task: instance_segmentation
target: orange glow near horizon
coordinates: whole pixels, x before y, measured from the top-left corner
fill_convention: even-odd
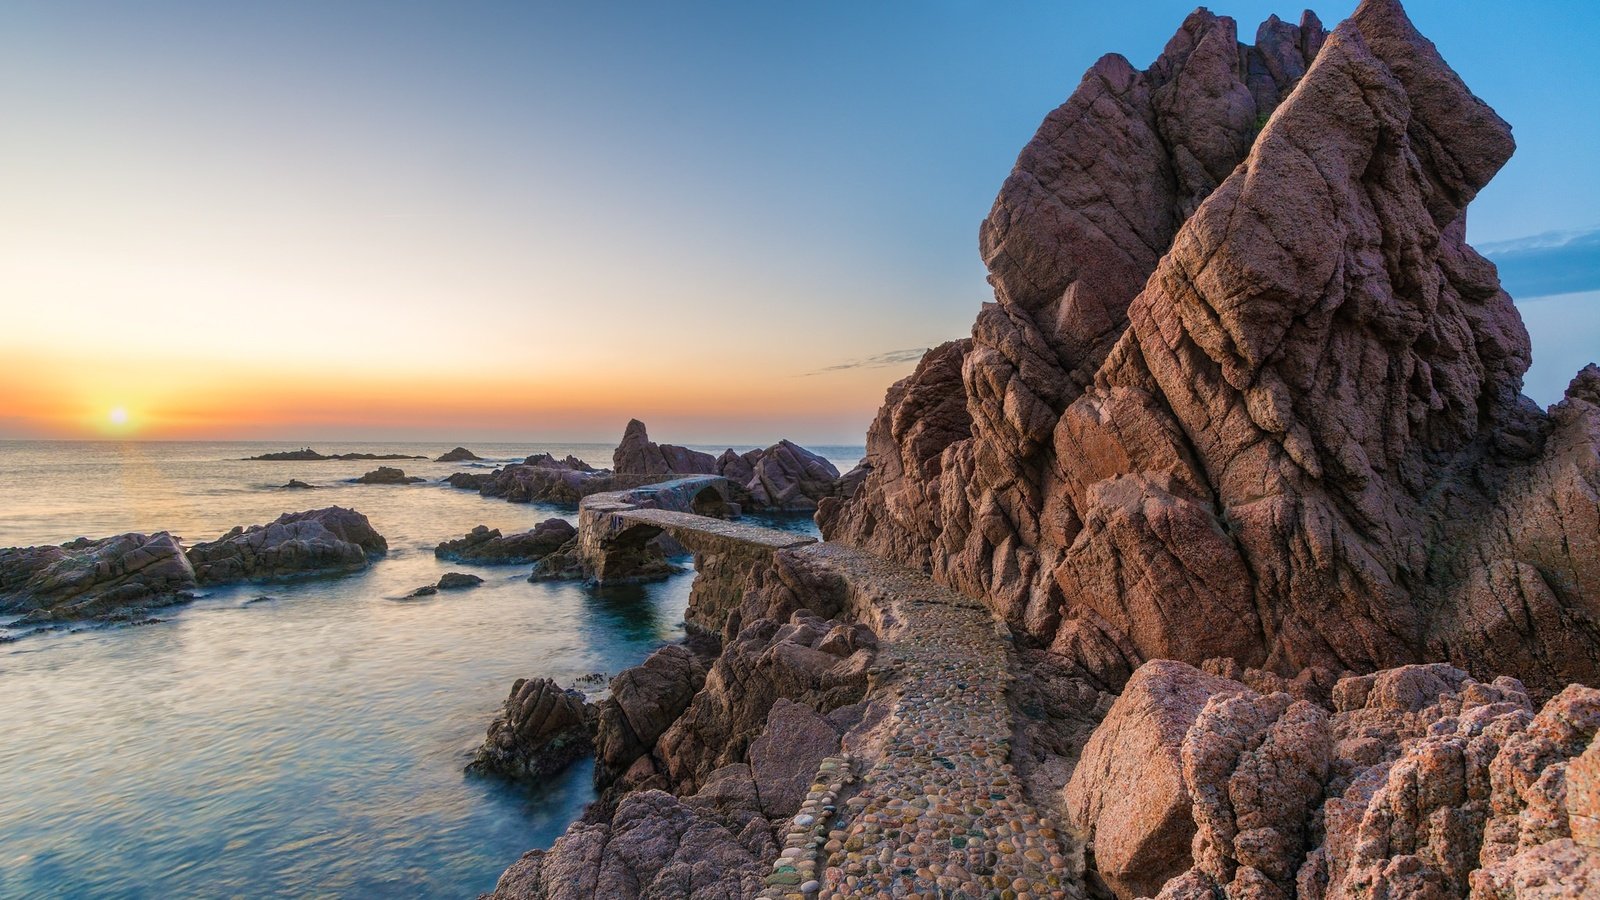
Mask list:
[[[416,367],[389,373],[320,364],[283,366],[270,371],[257,362],[171,357],[161,361],[137,356],[62,359],[16,351],[0,379],[0,436],[63,439],[240,440],[455,438],[596,441],[614,440],[629,417],[644,419],[661,440],[756,443],[790,437],[826,443],[857,443],[889,383],[902,373],[883,369],[858,369],[812,374],[767,371],[763,377],[740,377],[723,366],[674,366],[663,360],[661,374],[652,376],[648,359],[639,368],[598,365],[583,378],[548,372],[479,371],[469,375]]]

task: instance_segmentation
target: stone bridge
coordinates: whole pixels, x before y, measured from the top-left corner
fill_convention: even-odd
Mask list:
[[[732,555],[763,563],[777,550],[814,543],[814,537],[728,521],[739,514],[728,479],[718,476],[691,476],[625,490],[592,495],[581,501],[579,511],[579,547],[586,573],[598,583],[631,577],[647,554],[646,544],[664,533],[701,560]]]

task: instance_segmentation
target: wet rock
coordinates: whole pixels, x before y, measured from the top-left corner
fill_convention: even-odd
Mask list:
[[[175,537],[163,531],[152,535],[130,533],[97,540],[82,538],[60,545],[0,549],[0,613],[23,615],[19,625],[83,618],[123,618],[135,610],[181,603],[191,598],[189,591],[197,586],[196,575]]]
[[[436,462],[448,462],[471,461],[480,460],[481,458],[469,450],[463,447],[456,447],[451,450],[443,454],[434,460]]]
[[[484,579],[476,575],[452,572],[444,574],[437,583],[437,587],[442,590],[448,590],[475,587],[483,583]]]
[[[288,482],[280,487],[283,489],[315,489],[316,486],[306,483],[296,479],[292,479]]]
[[[494,775],[537,783],[591,752],[596,724],[595,708],[578,691],[562,689],[551,680],[541,679],[519,679],[515,682],[500,714],[489,727],[486,739],[466,769],[470,772]]]
[[[354,572],[367,568],[371,559],[387,554],[387,541],[373,529],[364,514],[338,506],[283,515],[270,524],[236,528],[214,541],[198,543],[185,553],[200,585],[237,581]]]
[[[504,536],[497,530],[479,525],[462,538],[440,543],[435,549],[435,555],[442,559],[483,564],[524,564],[536,561],[556,551],[576,537],[576,529],[564,519],[549,518],[530,531]]]
[[[422,477],[408,476],[400,468],[382,466],[366,473],[354,481],[359,484],[382,485],[411,484],[426,481]]]

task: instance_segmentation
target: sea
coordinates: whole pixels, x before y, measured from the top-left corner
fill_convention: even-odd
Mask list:
[[[591,673],[615,674],[681,635],[693,571],[648,584],[597,587],[574,583],[529,583],[527,566],[486,567],[438,561],[432,547],[482,524],[510,533],[554,516],[576,521],[575,507],[508,503],[438,483],[453,471],[487,470],[541,451],[609,466],[611,444],[469,444],[482,463],[433,463],[451,444],[322,442],[320,452],[415,453],[431,460],[262,462],[243,458],[298,447],[278,442],[0,442],[0,547],[37,545],[130,532],[170,531],[187,542],[214,539],[233,527],[268,522],[284,512],[338,505],[361,511],[388,540],[390,553],[361,574],[205,589],[191,604],[152,611],[153,622],[29,633],[0,616],[0,898],[351,897],[471,897],[493,888],[499,872],[530,848],[547,848],[593,799],[589,762],[529,789],[462,772],[517,677],[547,677],[568,685]],[[484,585],[418,600],[397,599],[451,570],[478,574]],[[409,487],[348,483],[381,463],[429,480]],[[845,472],[863,456],[858,447],[812,447]],[[815,534],[806,516],[766,516],[758,523]],[[284,490],[291,477],[317,486],[317,490]]]

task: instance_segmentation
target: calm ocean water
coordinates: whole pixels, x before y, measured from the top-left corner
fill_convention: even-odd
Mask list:
[[[390,556],[355,576],[207,590],[198,602],[157,612],[160,623],[28,636],[0,648],[0,897],[212,897],[217,896],[464,897],[490,888],[502,869],[528,848],[548,846],[592,798],[586,763],[531,791],[463,775],[463,767],[516,677],[545,676],[566,684],[589,672],[615,673],[679,634],[693,573],[646,585],[604,589],[525,582],[526,566],[482,567],[437,561],[431,547],[476,525],[523,530],[552,515],[575,518],[572,508],[507,503],[438,485],[370,486],[344,484],[378,462],[247,463],[240,458],[292,446],[256,443],[0,442],[0,546],[34,545],[134,531],[170,530],[188,540],[212,539],[235,525],[267,522],[286,511],[340,504],[363,511],[390,543]],[[540,450],[608,465],[611,445],[472,445],[480,455],[510,462]],[[480,588],[409,602],[391,600],[452,570],[474,572],[487,580]],[[440,455],[446,444],[327,444],[319,450]],[[433,480],[470,466],[409,460],[391,464]],[[860,457],[861,447],[817,447],[844,471]],[[279,491],[291,477],[325,487],[316,491]],[[806,531],[810,520],[790,518],[768,523]]]

